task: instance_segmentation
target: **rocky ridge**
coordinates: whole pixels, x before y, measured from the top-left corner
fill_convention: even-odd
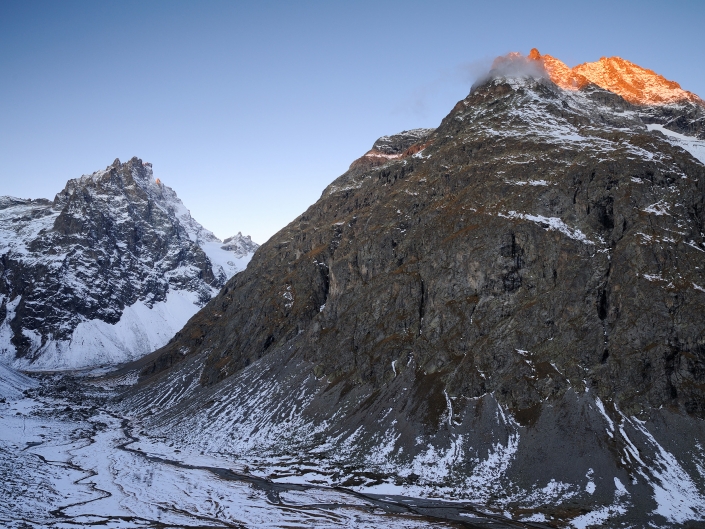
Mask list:
[[[557,84],[531,59],[510,58],[470,91],[434,130],[393,135],[394,152],[385,152],[386,138],[326,189],[318,201],[260,248],[247,270],[231,279],[167,346],[132,366],[142,374],[122,405],[150,431],[199,450],[259,458],[258,473],[293,468],[299,479],[325,480],[338,485],[468,499],[513,519],[574,527],[594,525],[675,527],[705,517],[705,453],[698,440],[705,436],[705,273],[701,261],[705,248],[705,143],[674,131],[678,107],[636,105],[592,82],[568,91]]]
[[[597,86],[620,96],[640,110],[645,123],[663,123],[668,129],[700,138],[705,140],[705,101],[695,94],[682,89],[678,83],[667,79],[651,70],[646,69],[619,57],[602,58],[598,61],[578,65],[571,69],[563,62],[549,55],[542,55],[534,47],[527,57],[530,61],[534,61],[544,69],[552,81],[562,88],[569,90],[578,90],[590,84]],[[523,59],[521,55],[515,55],[514,58]]]
[[[591,83],[619,95],[630,103],[638,105],[658,105],[691,102],[705,107],[705,101],[692,92],[683,90],[677,82],[668,80],[651,70],[643,68],[627,60],[617,57],[602,57],[599,61],[580,64],[571,68],[558,59],[549,55],[543,55],[535,48],[529,52],[528,60],[539,62],[547,72],[551,80],[563,89],[577,90]]]
[[[134,158],[123,164],[118,160],[104,170],[69,181],[53,200],[26,200],[9,197],[0,197],[0,348],[2,361],[28,369],[73,368],[99,364],[112,364],[137,358],[165,344],[198,309],[209,300],[232,275],[245,267],[257,245],[248,238],[239,238],[226,250],[220,240],[194,220],[174,191],[154,178],[151,165]]]

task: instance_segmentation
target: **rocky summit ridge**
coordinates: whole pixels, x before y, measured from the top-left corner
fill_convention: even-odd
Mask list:
[[[547,54],[542,54],[534,47],[527,56],[514,52],[496,59],[493,64],[491,76],[514,75],[521,73],[538,77],[545,76],[562,89],[570,91],[583,90],[591,85],[618,95],[639,111],[642,120],[646,123],[659,123],[674,131],[701,139],[705,139],[705,101],[695,94],[682,89],[678,83],[667,79],[653,71],[639,66],[619,57],[601,58],[599,61],[584,63],[571,68],[561,61]]]
[[[0,354],[2,361],[27,369],[59,369],[118,363],[136,358],[164,345],[199,308],[208,301],[231,276],[245,267],[257,245],[248,238],[238,237],[234,244],[227,247],[194,219],[173,190],[154,177],[151,164],[133,158],[124,164],[117,159],[106,169],[68,181],[65,187],[53,200],[26,200],[7,197],[0,197]]]
[[[284,467],[300,480],[414,495],[465,499],[508,518],[558,527],[600,525],[677,527],[691,520],[705,521],[704,427],[705,411],[705,153],[692,104],[637,105],[593,82],[567,89],[552,81],[541,65],[527,59],[517,68],[500,62],[433,130],[415,130],[383,138],[326,189],[318,201],[258,249],[247,269],[229,280],[221,291],[164,347],[128,368],[140,374],[140,381],[126,393],[121,408],[155,436],[166,436],[184,448],[255,462],[251,471],[274,479]]]
[[[221,249],[232,252],[237,257],[245,257],[249,254],[253,254],[259,246],[257,243],[253,242],[250,236],[243,236],[241,232],[239,232],[235,235],[224,239]]]
[[[577,90],[591,83],[619,95],[632,104],[643,105],[657,105],[684,102],[691,102],[705,107],[705,101],[692,92],[683,90],[677,82],[668,80],[654,71],[646,69],[619,57],[603,57],[598,61],[584,63],[571,68],[561,61],[549,55],[543,55],[534,47],[527,56],[529,60],[539,62],[547,72],[551,80],[563,89]]]

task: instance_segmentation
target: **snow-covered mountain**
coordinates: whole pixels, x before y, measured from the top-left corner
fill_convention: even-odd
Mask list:
[[[244,269],[258,245],[240,236],[236,244],[225,244],[195,220],[173,190],[154,177],[151,164],[134,158],[124,164],[117,160],[104,170],[69,181],[53,201],[0,197],[0,361],[27,369],[58,369],[117,363],[137,358],[163,345],[236,273]]]

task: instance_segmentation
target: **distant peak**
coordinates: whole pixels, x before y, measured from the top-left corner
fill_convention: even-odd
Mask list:
[[[259,245],[253,241],[249,235],[243,236],[240,231],[236,235],[226,238],[223,242],[221,249],[232,252],[234,253],[236,257],[242,257],[254,253],[259,247]]]

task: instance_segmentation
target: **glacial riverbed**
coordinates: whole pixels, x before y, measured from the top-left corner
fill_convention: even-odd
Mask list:
[[[114,390],[97,386],[65,374],[20,381],[25,387],[5,389],[0,411],[0,526],[12,528],[46,527],[59,528],[92,526],[114,528],[340,527],[383,527],[400,528],[433,527],[537,527],[541,525],[521,523],[480,511],[473,504],[364,493],[343,488],[281,482],[257,476],[231,466],[228,461],[207,455],[182,454],[167,440],[153,439],[128,420],[113,413],[108,404]]]

